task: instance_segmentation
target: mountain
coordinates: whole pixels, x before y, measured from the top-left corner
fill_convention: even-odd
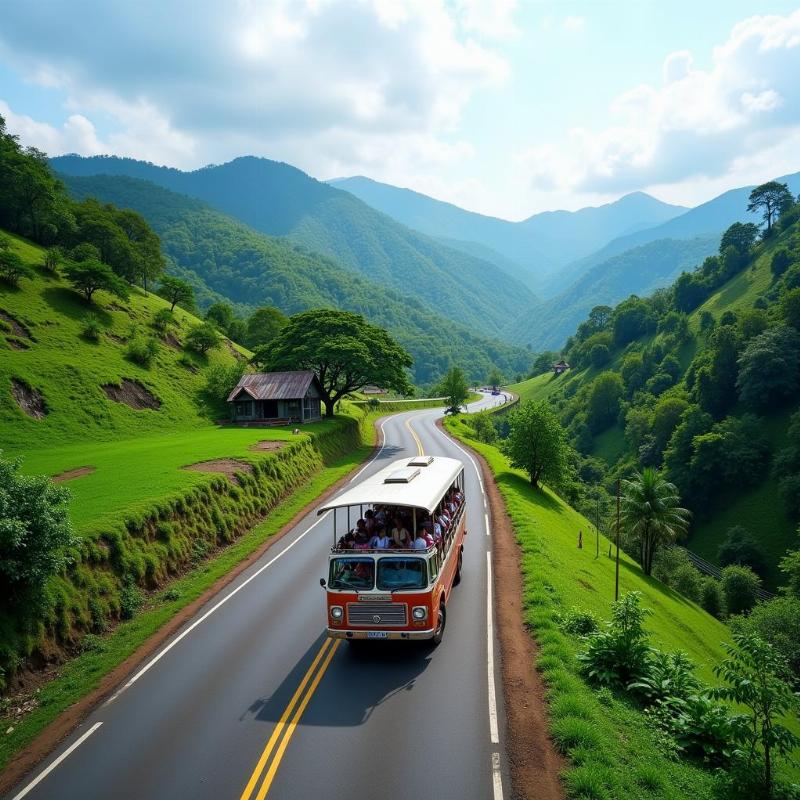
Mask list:
[[[330,181],[332,185],[346,190],[376,209],[415,230],[445,240],[452,246],[468,253],[474,253],[476,244],[488,248],[487,259],[492,251],[522,267],[529,286],[540,287],[543,280],[562,266],[592,253],[613,239],[647,227],[658,225],[686,210],[682,207],[669,205],[641,192],[630,194],[613,203],[572,212],[558,211],[540,213],[520,222],[513,222],[468,211],[408,189],[403,189],[359,176]]]
[[[334,307],[361,313],[373,322],[389,329],[414,358],[414,377],[418,384],[430,383],[444,373],[451,362],[463,365],[472,380],[483,380],[494,364],[510,376],[528,368],[530,355],[526,351],[476,334],[470,326],[444,318],[439,310],[417,298],[377,284],[326,257],[311,252],[284,239],[267,236],[197,200],[140,179],[108,175],[78,177],[61,174],[71,195],[79,200],[89,196],[140,212],[160,237],[163,250],[169,262],[169,271],[191,279],[197,288],[237,304],[244,314],[259,305],[274,305],[289,314],[315,307]]]
[[[523,314],[507,328],[507,339],[529,346],[536,351],[559,349],[593,307],[599,305],[615,305],[632,294],[646,295],[673,282],[682,271],[690,271],[718,249],[720,237],[717,233],[686,239],[660,239],[625,251],[591,267],[559,294],[543,303],[534,315]]]
[[[509,317],[515,317],[538,302],[527,288],[493,264],[445,246],[431,238],[406,228],[344,191],[319,181],[286,164],[250,157],[239,158],[223,165],[187,172],[124,158],[66,156],[52,159],[53,167],[62,174],[85,176],[101,174],[122,175],[143,179],[176,192],[197,198],[267,235],[285,237],[295,243],[327,256],[373,282],[417,299],[444,317],[471,327],[479,334],[498,337]]]

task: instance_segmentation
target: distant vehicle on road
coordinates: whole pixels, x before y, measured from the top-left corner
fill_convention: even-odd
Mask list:
[[[317,514],[333,511],[334,544],[329,557],[328,577],[320,580],[327,593],[327,631],[329,636],[354,641],[370,639],[415,640],[431,639],[437,644],[442,640],[452,588],[460,582],[464,539],[466,532],[466,505],[463,464],[457,459],[425,455],[396,461],[322,506]]]
[[[491,393],[493,395],[491,396],[496,396],[500,395],[500,391],[496,389],[493,389]]]

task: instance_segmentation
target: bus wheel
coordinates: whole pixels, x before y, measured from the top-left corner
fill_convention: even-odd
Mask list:
[[[454,585],[460,584],[461,580],[461,575],[463,559],[463,553],[461,550],[458,557],[457,568],[454,578]]]
[[[434,644],[437,645],[441,643],[446,625],[446,612],[444,604],[440,604],[436,628],[434,632],[433,639]]]

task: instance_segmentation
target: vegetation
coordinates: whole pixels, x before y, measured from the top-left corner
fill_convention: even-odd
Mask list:
[[[405,394],[413,394],[413,389],[405,373],[412,363],[411,357],[398,345],[386,331],[370,324],[360,315],[329,309],[318,309],[293,316],[273,343],[267,365],[269,370],[312,370],[319,378],[327,417],[333,417],[336,403],[343,397],[372,383]]]
[[[194,307],[194,291],[191,285],[185,281],[175,277],[167,275],[162,278],[158,291],[160,295],[170,302],[170,307],[169,311],[173,312],[176,305],[178,304],[190,310]]]
[[[459,367],[453,366],[448,371],[442,380],[434,389],[434,394],[441,396],[446,398],[446,410],[452,413],[458,413],[469,397],[469,388],[463,370]]]

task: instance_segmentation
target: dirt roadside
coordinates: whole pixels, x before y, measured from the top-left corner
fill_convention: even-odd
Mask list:
[[[555,748],[549,736],[549,718],[544,684],[535,667],[538,649],[535,641],[524,625],[523,608],[523,590],[520,549],[515,537],[513,526],[492,473],[482,456],[462,442],[457,443],[465,447],[480,466],[490,507],[494,580],[493,584],[495,623],[500,649],[506,729],[504,740],[512,781],[512,797],[522,800],[563,800],[565,794],[559,776],[566,764]],[[437,425],[450,436],[438,420]]]
[[[315,507],[333,495],[360,469],[378,453],[382,445],[381,420],[375,422],[378,439],[367,459],[356,466],[311,503],[306,506],[261,546],[242,561],[228,573],[220,578],[199,597],[180,611],[168,622],[143,643],[135,652],[105,676],[96,688],[57,717],[28,745],[15,756],[0,775],[0,797],[4,795],[47,757],[56,747],[134,672],[137,668],[157,651],[206,604],[267,552],[271,547],[288,533]]]

